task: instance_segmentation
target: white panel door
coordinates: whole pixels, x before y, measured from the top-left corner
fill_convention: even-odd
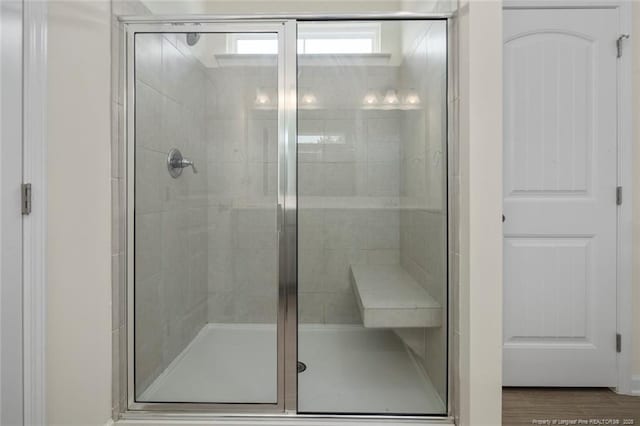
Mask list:
[[[614,386],[616,382],[616,143],[617,133],[616,64],[617,12],[613,10],[560,9],[550,10],[505,10],[504,19],[504,361],[504,386]]]

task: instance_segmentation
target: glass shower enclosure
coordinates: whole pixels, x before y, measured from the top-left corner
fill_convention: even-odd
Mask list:
[[[240,20],[191,19],[169,20],[148,17],[126,20],[127,220],[127,344],[128,410],[228,413],[289,413],[333,415],[446,416],[448,412],[447,145],[447,19],[262,19]]]

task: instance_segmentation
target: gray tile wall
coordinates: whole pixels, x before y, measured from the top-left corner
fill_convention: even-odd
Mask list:
[[[300,94],[311,92],[316,96],[319,108],[309,109],[301,108],[298,113],[298,131],[299,251],[299,318],[302,323],[358,324],[361,320],[349,277],[349,266],[355,264],[398,264],[400,246],[398,205],[400,185],[400,127],[403,114],[397,110],[364,110],[362,104],[365,94],[371,89],[384,94],[387,88],[398,88],[398,66],[341,66],[340,59],[327,57],[325,66],[301,66],[299,80]]]
[[[208,322],[213,323],[276,323],[278,297],[277,264],[278,260],[276,215],[277,197],[277,102],[274,91],[278,84],[276,63],[270,66],[226,66],[208,69],[208,78],[214,84],[208,87],[209,101],[206,109],[207,119],[208,216]],[[265,108],[256,108],[256,95],[258,90],[265,91],[270,95],[271,104]]]
[[[207,316],[208,244],[208,173],[205,105],[210,83],[204,67],[191,53],[183,34],[137,34],[135,47],[136,56],[135,203],[135,369],[136,391],[139,395],[175,358],[205,325]],[[172,178],[167,171],[166,160],[168,151],[174,147],[180,149],[183,155],[195,161],[198,173],[186,168],[178,179]]]
[[[406,87],[414,87],[420,96],[422,109],[404,112],[401,128],[402,144],[400,166],[401,170],[400,259],[402,265],[443,307],[447,307],[447,198],[446,194],[447,134],[446,52],[443,48],[446,38],[444,25],[421,23],[419,27],[406,29],[417,36],[407,48],[401,71],[401,82]],[[443,309],[442,327],[410,331],[414,349],[443,400],[446,396],[447,310]]]

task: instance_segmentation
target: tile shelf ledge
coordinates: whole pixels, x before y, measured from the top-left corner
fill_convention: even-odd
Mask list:
[[[421,327],[438,327],[442,325],[442,306],[399,265],[350,265],[350,275],[352,284],[364,326],[368,328],[398,328]]]
[[[349,54],[338,53],[334,54],[302,54],[298,55],[298,61],[300,66],[326,66],[334,64],[342,66],[393,66],[391,59],[392,55],[388,53],[377,53]],[[277,62],[277,54],[248,54],[224,53],[214,54],[215,61],[210,61],[208,68],[236,66],[275,66]]]

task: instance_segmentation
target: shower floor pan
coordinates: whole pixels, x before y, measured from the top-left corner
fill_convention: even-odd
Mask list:
[[[437,414],[445,412],[444,404],[430,381],[406,347],[392,331],[347,325],[301,325],[299,332],[299,358],[308,368],[298,376],[299,413],[384,413],[407,414]],[[187,347],[143,393],[138,400],[148,402],[253,402],[270,403],[276,400],[276,354],[274,326],[254,324],[207,324]]]

